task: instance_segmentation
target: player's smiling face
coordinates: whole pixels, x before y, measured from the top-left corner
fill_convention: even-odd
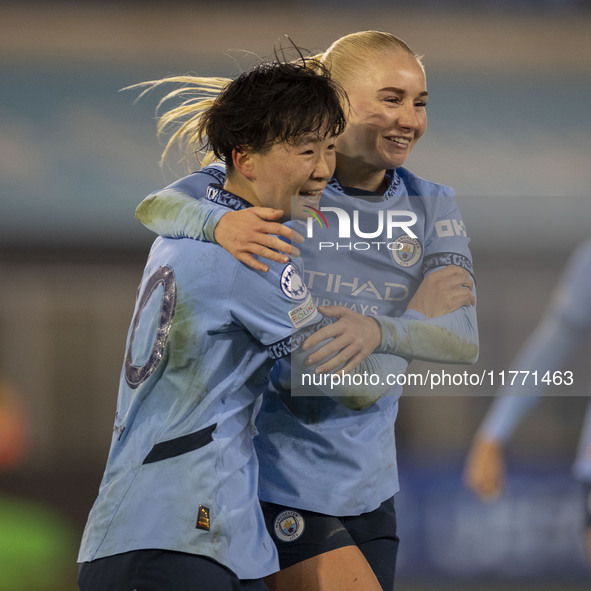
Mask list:
[[[424,70],[416,58],[402,51],[395,51],[372,56],[363,63],[363,69],[343,83],[351,104],[345,132],[337,139],[338,157],[337,177],[341,166],[357,166],[370,170],[383,171],[401,166],[427,127],[426,106],[427,94]]]
[[[285,219],[301,219],[309,215],[302,210],[307,206],[318,207],[320,197],[334,171],[336,160],[335,138],[331,135],[325,138],[312,135],[303,137],[294,143],[276,143],[267,151],[261,154],[252,154],[253,164],[253,183],[260,205],[282,209],[285,214]]]

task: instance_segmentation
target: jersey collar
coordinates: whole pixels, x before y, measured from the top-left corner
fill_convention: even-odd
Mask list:
[[[207,189],[206,196],[207,199],[214,202],[235,210],[239,210],[248,208],[253,206],[251,204],[242,198],[226,190],[220,184],[210,184]]]
[[[401,180],[395,169],[386,171],[386,177],[388,181],[388,185],[386,190],[383,194],[384,197],[391,197],[395,196],[401,181]],[[332,188],[343,194],[347,194],[336,177],[332,177],[328,183]]]

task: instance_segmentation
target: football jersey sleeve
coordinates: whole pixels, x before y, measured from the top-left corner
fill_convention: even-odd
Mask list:
[[[243,326],[266,348],[270,358],[279,359],[288,355],[298,348],[311,332],[310,327],[315,327],[323,323],[323,317],[318,311],[302,278],[303,274],[297,261],[293,261],[283,265],[271,264],[268,272],[255,271],[242,264],[238,265],[233,287],[232,300],[237,303],[235,309],[231,310],[232,318]]]
[[[425,236],[423,267],[423,275],[427,274],[435,269],[449,265],[455,265],[463,268],[473,275],[472,256],[469,247],[469,239],[464,222],[453,197],[446,195],[423,197],[425,204],[425,227],[429,229]]]
[[[512,370],[538,372],[539,376],[559,370],[574,351],[584,335],[588,334],[591,327],[591,242],[587,242],[573,254],[553,294],[550,305],[537,327],[525,342],[512,364]],[[548,387],[548,381],[540,380],[526,380],[523,384],[519,380],[500,389],[479,430],[482,436],[501,442],[508,440],[521,420],[539,401],[541,396]]]
[[[556,315],[549,313],[525,342],[512,364],[511,370],[536,372],[540,378],[547,372],[553,373],[561,368],[579,342],[582,334],[578,329],[561,321]],[[515,380],[498,391],[497,396],[487,414],[479,431],[484,437],[502,442],[510,438],[515,428],[525,415],[538,403],[541,396],[548,387],[548,380]]]
[[[570,258],[566,269],[554,291],[550,311],[564,322],[585,331],[591,330],[591,240],[581,245]]]
[[[377,351],[397,354],[408,358],[434,362],[471,364],[477,362],[479,351],[479,341],[475,306],[463,306],[453,312],[436,318],[429,318],[416,311],[409,310],[399,317],[379,316],[378,320],[382,333],[382,340]],[[463,221],[453,196],[444,194],[422,197],[425,214],[425,227],[429,229],[425,236],[423,267],[423,276],[448,265],[456,265],[474,275],[468,235]]]
[[[433,362],[456,364],[471,364],[477,361],[479,353],[479,341],[475,306],[463,306],[454,312],[434,318],[429,318],[417,311],[409,310],[399,317],[381,316],[376,317],[382,336],[378,351],[402,356],[407,358]]]
[[[214,234],[217,224],[221,218],[229,210],[217,204],[204,199],[208,186],[212,183],[223,183],[225,179],[225,169],[218,165],[212,165],[176,181],[164,189],[155,192],[146,197],[137,207],[135,213],[136,217],[145,227],[162,236],[174,238],[189,238],[214,242]]]

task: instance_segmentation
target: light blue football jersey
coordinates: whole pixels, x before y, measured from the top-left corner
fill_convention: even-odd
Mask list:
[[[333,177],[321,198],[320,209],[327,224],[313,223],[313,236],[300,247],[307,285],[317,305],[343,305],[360,313],[386,319],[401,317],[426,272],[451,264],[457,264],[472,273],[472,263],[467,234],[450,189],[421,179],[405,169],[398,169],[390,178],[389,188],[383,196],[348,196]],[[355,515],[375,509],[399,490],[394,426],[402,387],[396,386],[369,408],[355,412],[338,405],[332,400],[314,395],[312,387],[306,390],[312,396],[292,396],[298,385],[292,375],[291,390],[277,388],[277,381],[271,386],[278,390],[275,396],[266,394],[257,421],[259,435],[255,441],[260,463],[260,496],[262,500],[332,515]],[[402,228],[388,228],[388,212],[413,212],[417,220],[411,227],[416,238],[409,237]],[[343,214],[330,208],[347,212],[351,231],[346,233],[347,223],[339,225],[337,218]],[[458,314],[474,314],[463,309]]]
[[[294,335],[290,312],[294,300],[306,295],[295,264],[271,264],[268,273],[257,272],[238,262],[218,245],[186,239],[178,240],[158,238],[151,249],[141,282],[127,339],[125,362],[121,372],[115,426],[107,465],[98,495],[85,528],[79,556],[80,563],[136,549],[157,548],[208,556],[232,570],[240,578],[260,578],[278,569],[276,548],[266,531],[258,500],[258,466],[253,444],[257,399],[268,382],[268,373],[275,360],[290,353]],[[239,209],[248,206],[244,201],[221,189],[212,189],[209,197],[221,207]],[[303,335],[321,317],[313,311],[302,328]]]
[[[320,208],[327,223],[313,229],[312,235],[301,247],[306,284],[317,305],[344,305],[360,313],[376,317],[384,329],[381,350],[390,352],[388,319],[430,322],[419,313],[404,313],[425,273],[453,263],[473,273],[467,233],[450,188],[424,180],[402,167],[389,174],[389,184],[384,196],[348,196],[335,178],[331,179],[321,199]],[[394,429],[401,387],[392,387],[388,394],[363,411],[352,411],[324,396],[292,396],[288,365],[274,368],[275,379],[265,394],[257,420],[259,435],[254,439],[260,463],[260,496],[262,500],[334,515],[354,515],[373,510],[398,490],[398,480]],[[185,211],[173,221],[151,217],[149,227],[162,234],[202,238],[211,237],[216,224],[223,213],[201,200],[186,206],[194,211]],[[184,178],[160,192],[159,196],[182,194],[198,199],[207,182],[224,180],[223,166],[215,165]],[[447,328],[451,332],[460,326],[457,337],[477,348],[477,333],[474,309],[462,308],[449,316],[467,321]],[[413,237],[393,224],[388,225],[388,212],[400,210],[414,214]],[[338,208],[348,213],[352,222],[350,236],[346,237],[331,212],[323,208]],[[400,372],[406,368],[407,361],[400,357]],[[319,248],[320,243],[332,243],[340,246]],[[387,245],[395,242],[404,245],[402,249]],[[443,350],[441,360],[451,362]],[[358,225],[353,224],[356,210]],[[383,225],[380,232],[380,215]]]
[[[550,386],[540,378],[548,372],[552,373],[562,369],[570,356],[580,344],[584,337],[588,338],[591,331],[591,240],[581,245],[572,255],[566,269],[554,291],[549,307],[537,327],[524,344],[513,363],[513,369],[517,371],[537,371],[539,380],[525,380],[523,385],[518,381],[499,390],[498,397],[491,406],[479,431],[484,436],[504,443],[510,438],[514,430],[530,409],[539,403],[541,396]],[[576,478],[591,483],[591,405],[587,411],[574,468]]]

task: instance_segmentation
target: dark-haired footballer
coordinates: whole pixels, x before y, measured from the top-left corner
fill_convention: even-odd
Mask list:
[[[267,531],[258,498],[258,464],[253,445],[254,425],[258,398],[268,381],[268,373],[275,360],[298,353],[298,346],[307,335],[325,324],[310,296],[296,262],[272,265],[267,274],[245,267],[217,244],[186,239],[156,238],[146,263],[126,344],[125,360],[121,373],[114,432],[103,481],[85,529],[79,554],[81,591],[223,591],[267,589],[262,578],[279,569],[276,547]],[[261,65],[231,81],[216,99],[194,105],[193,145],[206,146],[227,159],[227,177],[222,185],[210,185],[206,198],[231,212],[259,205],[291,210],[294,217],[301,206],[316,205],[335,165],[334,139],[345,126],[338,90],[326,75],[314,73],[302,65],[275,63]],[[389,363],[384,371],[396,371],[403,361],[392,355],[373,356]],[[263,88],[268,101],[263,106],[258,98]]]

